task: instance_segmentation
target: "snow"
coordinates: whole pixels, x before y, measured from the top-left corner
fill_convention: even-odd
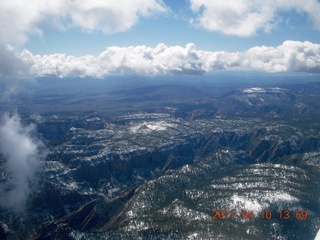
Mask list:
[[[231,199],[230,203],[235,207],[229,208],[231,209],[235,209],[239,210],[240,209],[244,209],[248,211],[252,211],[256,213],[262,210],[263,210],[263,205],[259,203],[257,199],[249,199],[245,197],[241,196],[236,195],[238,194],[234,194],[231,198]]]
[[[285,89],[276,87],[272,88],[263,88],[257,87],[253,87],[251,88],[247,88],[241,91],[244,93],[257,93],[274,92],[283,92],[287,90]]]
[[[283,203],[299,203],[299,199],[296,198],[292,196],[287,193],[279,191],[268,191],[268,192],[254,196],[255,195],[247,196],[242,196],[237,194],[233,194],[229,202],[229,209],[238,209],[236,210],[244,209],[248,211],[253,211],[255,215],[259,213],[259,212],[263,210],[267,210],[272,205],[278,205],[279,209],[283,208]]]
[[[129,129],[131,133],[149,133],[153,131],[163,131],[167,130],[167,128],[171,127],[176,127],[176,125],[174,124],[169,123],[165,121],[152,121],[148,122],[144,121],[144,122],[136,124],[130,127]]]
[[[319,230],[314,240],[320,240],[320,228]]]
[[[244,93],[248,93],[261,92],[266,92],[266,90],[262,88],[256,87],[252,87],[254,88],[248,88],[243,90]]]

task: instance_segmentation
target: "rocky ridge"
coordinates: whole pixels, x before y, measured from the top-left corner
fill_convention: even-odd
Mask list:
[[[269,98],[290,102],[296,98],[289,91],[280,89],[268,89],[252,88],[237,92],[231,96],[261,94],[257,101],[250,96],[250,104],[242,98],[236,100],[258,111],[251,111],[255,116],[247,117],[246,111],[229,112],[230,108],[222,108],[230,100],[226,97],[219,114],[209,117],[194,118],[192,122],[176,116],[177,111],[129,114],[106,121],[98,113],[74,114],[33,115],[28,121],[36,123],[39,133],[46,142],[50,152],[43,166],[43,172],[39,174],[39,182],[27,203],[24,217],[2,208],[0,212],[1,219],[0,236],[4,239],[18,239],[27,236],[31,239],[73,239],[122,238],[152,236],[172,238],[185,238],[193,235],[197,231],[185,232],[181,231],[182,227],[191,222],[183,223],[186,217],[181,213],[181,209],[202,220],[199,234],[206,238],[204,227],[209,220],[213,205],[200,203],[216,192],[210,190],[207,184],[222,187],[225,179],[239,187],[239,179],[230,180],[229,172],[234,172],[251,184],[255,182],[265,182],[268,177],[246,175],[246,171],[261,172],[261,168],[271,174],[273,170],[276,174],[272,180],[274,184],[267,187],[266,194],[277,195],[276,188],[284,190],[280,194],[297,199],[306,198],[301,202],[314,214],[309,226],[303,225],[313,234],[320,225],[318,220],[319,204],[316,193],[307,192],[306,197],[300,191],[296,194],[279,185],[279,176],[293,172],[293,179],[306,176],[310,179],[319,172],[320,140],[320,126],[316,118],[308,114],[297,114],[297,118],[287,119],[277,117],[269,119],[257,117],[261,111],[266,113],[272,102]],[[179,233],[174,232],[174,228],[164,225],[152,217],[160,212],[169,223],[173,218],[180,221]],[[310,185],[312,181],[301,181],[290,180],[283,186],[299,185],[300,189]],[[230,199],[248,199],[248,196],[226,195]],[[1,169],[2,181],[9,176],[5,169]],[[212,198],[221,208],[226,206],[218,199]],[[243,191],[253,191],[256,187],[246,186]],[[253,231],[264,232],[254,226],[247,227]],[[221,179],[212,176],[218,173],[221,168]],[[263,207],[266,200],[261,199],[257,202]],[[177,217],[169,214],[171,210],[176,211]],[[175,199],[169,196],[174,193],[178,194]],[[267,108],[260,108],[264,101]],[[150,209],[158,206],[157,212]],[[193,201],[193,207],[186,206]],[[186,195],[191,199],[183,200]],[[200,193],[206,191],[208,195]]]

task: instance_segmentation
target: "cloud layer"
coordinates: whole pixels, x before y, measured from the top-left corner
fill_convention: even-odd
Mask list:
[[[247,37],[254,36],[260,30],[268,32],[279,22],[279,13],[284,12],[294,11],[307,14],[310,19],[313,23],[315,29],[320,30],[320,2],[317,0],[269,0],[265,1],[245,0],[190,0],[191,8],[198,15],[195,19],[191,19],[192,23],[202,27],[210,31],[218,31],[230,35],[234,35],[242,37]]]
[[[90,55],[79,57],[69,56],[64,54],[42,55],[34,55],[27,50],[22,51],[19,57],[24,62],[30,66],[31,74],[38,77],[51,75],[61,77],[76,76],[83,77],[88,76],[101,78],[111,73],[130,73],[146,75],[187,74],[201,74],[207,72],[221,70],[256,70],[270,72],[279,72],[290,71],[320,73],[320,45],[309,42],[285,41],[282,45],[275,47],[270,47],[262,46],[251,48],[244,52],[214,52],[197,50],[195,45],[191,43],[187,44],[184,48],[180,46],[167,46],[163,44],[159,44],[154,48],[143,46],[117,47],[109,47],[97,57]]]
[[[50,0],[46,1],[40,0],[30,0],[27,2],[24,0],[0,0],[0,39],[7,44],[17,45],[25,43],[30,35],[41,35],[44,28],[53,28],[61,31],[65,31],[72,28],[79,28],[85,31],[101,31],[105,33],[112,33],[127,30],[137,23],[141,16],[146,17],[153,14],[166,12],[167,10],[161,0],[120,0],[114,1],[88,0]]]
[[[4,184],[0,185],[0,205],[11,208],[20,209],[27,198],[28,195],[34,182],[35,173],[39,167],[40,161],[44,159],[45,155],[41,150],[44,146],[42,142],[33,136],[34,130],[34,125],[24,126],[21,124],[20,119],[17,115],[10,116],[8,113],[2,116],[0,124],[0,151],[6,161],[6,166],[9,172],[9,178]]]

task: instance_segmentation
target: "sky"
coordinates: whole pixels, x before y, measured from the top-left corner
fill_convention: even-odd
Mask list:
[[[71,77],[86,77],[105,78],[112,74],[165,75],[197,75],[220,71],[249,70],[267,72],[302,72],[316,74],[320,73],[320,0],[222,0],[89,0],[0,0],[0,78],[19,78],[29,75],[34,77],[55,76],[60,78]]]

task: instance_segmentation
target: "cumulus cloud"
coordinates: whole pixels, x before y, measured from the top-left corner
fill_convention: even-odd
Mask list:
[[[20,209],[26,200],[28,195],[30,192],[35,179],[35,174],[40,165],[40,161],[45,157],[45,151],[43,151],[43,143],[34,136],[34,125],[23,126],[19,117],[17,114],[11,116],[8,114],[3,114],[0,124],[0,151],[5,160],[7,169],[10,177],[0,186],[0,205],[11,208]]]
[[[0,0],[0,38],[3,42],[17,45],[25,43],[30,35],[41,35],[44,28],[50,27],[62,31],[74,28],[79,28],[85,31],[101,31],[105,33],[112,33],[127,30],[137,23],[141,16],[146,17],[158,13],[163,13],[167,11],[166,7],[161,0],[120,0],[114,1],[88,0],[51,0],[47,1],[39,0],[30,0],[27,2],[23,0]]]
[[[21,60],[30,66],[32,74],[39,77],[43,76],[52,75],[60,77],[75,76],[83,77],[87,76],[100,78],[106,76],[111,73],[132,73],[144,75],[188,74],[200,74],[212,71],[223,70],[243,69],[250,70],[257,70],[269,72],[297,71],[320,73],[320,45],[309,42],[285,41],[282,45],[275,47],[269,47],[263,46],[255,47],[243,52],[214,52],[197,50],[195,45],[191,43],[187,44],[184,48],[180,46],[168,46],[160,44],[153,48],[144,46],[116,47],[109,47],[97,57],[90,55],[79,57],[69,56],[64,54],[42,55],[34,55],[26,49],[20,55]]]
[[[266,1],[244,0],[226,0],[222,1],[218,0],[190,0],[191,9],[198,15],[195,19],[191,19],[190,22],[211,31],[217,31],[229,35],[234,35],[242,37],[247,37],[254,36],[260,29],[268,33],[277,24],[277,20],[280,12],[284,12],[293,11],[305,13],[307,14],[314,25],[315,29],[320,30],[320,2],[317,0],[307,0],[303,1],[297,0],[270,0]]]
[[[250,49],[244,53],[244,61],[242,65],[252,69],[274,72],[290,71],[303,72],[320,73],[320,45],[311,43],[312,42],[285,41],[284,43],[276,48],[272,47],[255,47]]]

